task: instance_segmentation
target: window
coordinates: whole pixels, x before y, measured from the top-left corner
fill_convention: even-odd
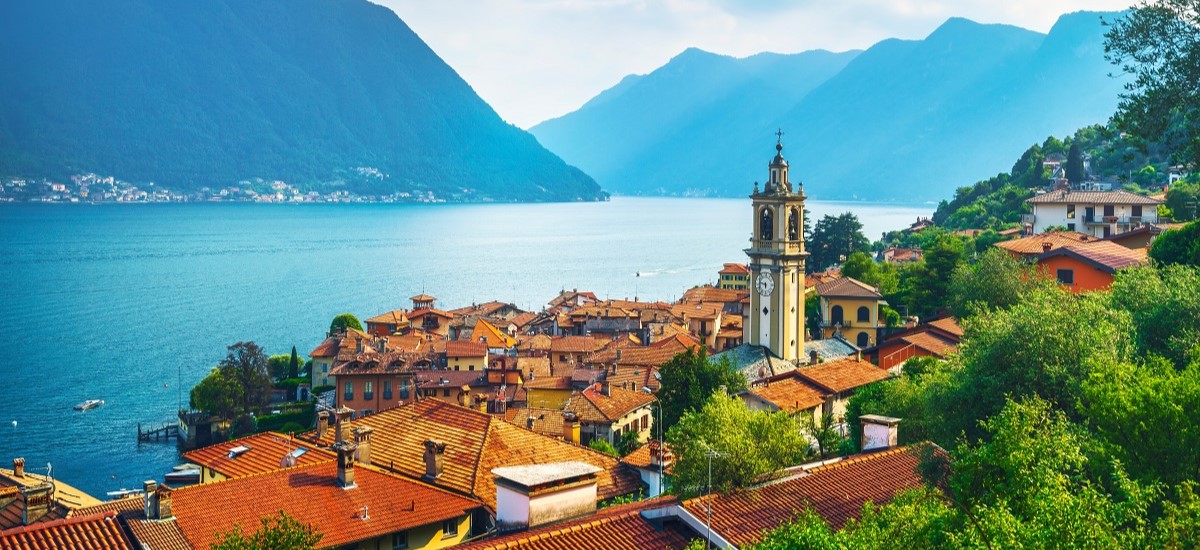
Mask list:
[[[1104,205],[1103,210],[1103,215],[1107,217],[1115,215],[1115,206],[1110,204],[1111,205]]]
[[[363,396],[364,400],[373,400],[373,382],[371,381],[364,382],[364,387]]]
[[[1131,209],[1131,216],[1138,217],[1142,217],[1142,205],[1133,205]]]
[[[1070,285],[1074,284],[1074,274],[1073,269],[1057,269],[1056,277],[1059,283],[1063,284]]]
[[[870,322],[870,309],[865,306],[860,306],[857,311],[857,320],[861,322]]]
[[[443,392],[443,397],[449,397],[450,395],[450,389],[444,389]]]
[[[856,345],[860,348],[864,348],[869,347],[870,342],[868,334],[865,332],[860,332],[857,337]]]
[[[843,309],[841,305],[836,305],[831,308],[830,313],[830,325],[843,323]]]
[[[397,533],[392,534],[392,550],[401,550],[409,548],[408,541],[407,531]]]
[[[344,383],[344,400],[348,401],[353,400],[353,383],[349,381]]]
[[[560,358],[559,360],[563,362],[567,362],[568,360],[568,359],[567,355],[563,354],[560,354]]]
[[[442,523],[443,538],[448,537],[457,536],[458,532],[458,523],[457,518],[449,520],[444,520]]]
[[[399,385],[399,393],[401,399],[409,399],[410,395],[410,385],[408,380],[402,380]]]
[[[1076,227],[1076,224],[1074,223],[1068,223],[1067,226],[1068,231],[1075,231]]]
[[[1074,204],[1067,205],[1066,216],[1067,219],[1075,219],[1076,215],[1075,208]]]
[[[391,400],[393,396],[392,387],[391,381],[386,380],[382,382],[383,398],[387,400]]]
[[[322,373],[327,373],[329,365],[326,363],[322,363],[321,365],[321,369]]]
[[[649,419],[648,415],[643,415],[641,418],[641,430],[645,430],[648,429],[649,425]]]
[[[468,369],[469,371],[473,371],[475,370],[475,366],[473,365],[469,365]]]
[[[773,235],[773,214],[769,208],[764,208],[761,213],[760,224],[760,240],[771,240]]]

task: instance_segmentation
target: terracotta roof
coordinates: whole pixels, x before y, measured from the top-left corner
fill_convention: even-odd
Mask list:
[[[488,538],[460,547],[466,550],[532,549],[537,550],[573,550],[583,548],[602,548],[607,550],[684,549],[692,537],[691,531],[676,522],[669,522],[660,530],[641,517],[643,511],[669,507],[679,502],[673,497],[661,497],[602,509],[591,515],[542,527],[498,537]]]
[[[485,339],[489,348],[510,348],[516,345],[516,339],[505,333],[484,319],[478,319],[471,334],[471,340],[478,342],[481,338]]]
[[[599,341],[591,336],[563,336],[550,339],[550,352],[581,353],[591,353],[600,348],[603,342]]]
[[[519,329],[523,329],[537,318],[538,314],[534,312],[524,312],[510,319],[509,322],[514,325]]]
[[[745,264],[737,263],[724,263],[722,268],[719,272],[719,274],[738,274],[745,275],[751,272]]]
[[[1162,201],[1123,190],[1109,191],[1087,191],[1061,190],[1040,194],[1024,201],[1031,204],[1102,204],[1155,205],[1162,204]]]
[[[527,428],[537,433],[549,436],[561,438],[563,434],[563,410],[539,407],[522,407],[514,406],[506,409],[504,415],[505,421],[518,426]],[[533,422],[531,428],[528,420],[532,418]]]
[[[1076,258],[1104,272],[1113,273],[1119,269],[1143,264],[1149,261],[1145,249],[1131,249],[1112,242],[1102,240],[1089,243],[1065,247],[1049,251],[1039,256],[1039,261],[1058,256],[1067,256]]]
[[[583,422],[613,423],[629,413],[649,405],[654,401],[654,397],[644,392],[616,387],[609,383],[609,395],[604,395],[600,390],[601,385],[597,384],[577,393],[572,395],[566,405],[565,410],[576,413]]]
[[[1051,250],[1086,242],[1100,240],[1097,238],[1080,232],[1054,231],[995,243],[995,246],[1009,251],[1016,254],[1027,255],[1039,255],[1043,253],[1047,244]]]
[[[187,541],[174,518],[167,520],[149,520],[145,518],[144,501],[144,494],[135,494],[78,510],[74,514],[81,515],[110,512],[115,512],[122,523],[127,527],[135,542],[150,550],[192,550],[192,545]]]
[[[819,284],[815,288],[816,293],[823,297],[844,297],[855,298],[882,299],[881,295],[875,287],[849,277],[841,277],[832,281]]]
[[[657,470],[659,466],[653,458],[653,447],[659,443],[655,439],[641,446],[622,458],[621,462],[632,467],[646,469]],[[673,462],[673,453],[669,445],[662,444],[666,448],[667,460],[663,467],[663,472],[668,475],[672,474]]]
[[[365,320],[364,323],[383,324],[408,325],[409,321],[406,315],[406,311],[402,309],[397,309],[374,316]]]
[[[705,518],[709,499],[712,507],[712,530],[739,548],[758,543],[766,532],[792,519],[796,511],[809,506],[836,530],[849,519],[859,517],[863,503],[887,504],[900,491],[922,485],[922,479],[916,471],[919,459],[913,447],[905,447],[878,452],[851,456],[832,464],[806,471],[798,477],[744,491],[690,499],[683,504],[684,508],[697,518]]]
[[[944,317],[944,318],[928,321],[927,324],[953,335],[960,337],[963,335],[963,330],[955,317]]]
[[[488,345],[484,343],[473,340],[454,340],[446,342],[446,351],[447,357],[466,357],[473,358],[486,356],[488,353]]]
[[[62,549],[83,550],[117,550],[134,548],[121,530],[115,511],[84,516],[60,519],[0,531],[0,548],[16,550],[57,550]]]
[[[837,360],[797,369],[794,373],[808,381],[816,384],[820,387],[832,392],[844,392],[874,382],[886,379],[890,376],[887,371],[871,363],[852,356]]]
[[[571,376],[550,376],[548,377],[538,377],[532,380],[525,382],[524,387],[528,389],[571,389],[573,381]]]
[[[658,367],[674,358],[681,351],[673,346],[665,346],[661,348],[650,347],[621,349],[621,359],[617,359],[616,350],[609,350],[597,354],[590,359],[590,363],[608,365],[617,364],[619,368],[629,366]]]
[[[428,294],[423,293],[410,297],[410,301],[433,301],[437,298]]]
[[[534,378],[548,377],[552,375],[549,357],[518,357],[516,360],[516,366],[523,374],[527,379]],[[531,371],[534,374],[530,376]]]
[[[935,355],[941,357],[951,354],[957,350],[957,343],[929,332],[920,332],[900,337],[899,339],[907,343],[914,345]]]
[[[423,360],[432,361],[432,349],[427,353],[418,352],[410,353],[373,353],[357,354],[346,358],[338,362],[328,373],[332,376],[398,374],[410,372],[414,365]]]
[[[415,372],[418,387],[422,389],[429,388],[460,388],[465,385],[473,387],[484,387],[489,386],[485,372],[481,370],[475,371],[466,371],[442,370],[420,370]]]
[[[520,351],[545,351],[550,349],[551,341],[552,340],[550,336],[543,334],[539,334],[523,338],[517,345],[517,349]]]
[[[295,466],[301,466],[335,460],[336,455],[285,435],[273,432],[266,432],[190,451],[183,454],[185,460],[210,469],[230,478],[241,477],[280,469],[284,458],[290,454],[301,449],[305,451],[296,457]],[[250,449],[232,457],[230,450],[239,447],[245,447]]]
[[[74,510],[101,503],[100,501],[83,492],[57,479],[53,480],[42,475],[31,472],[27,468],[22,477],[16,477],[12,469],[0,469],[0,530],[20,526],[23,521],[24,500],[19,491],[20,486],[31,487],[47,482],[53,483],[54,487],[51,506],[47,514],[36,521],[47,522],[67,517]]]
[[[598,475],[598,494],[603,499],[635,492],[641,485],[639,477],[634,473],[622,469],[614,458],[599,452],[532,432],[481,412],[436,400],[427,399],[386,410],[355,420],[353,424],[373,427],[371,458],[375,464],[418,479],[426,473],[423,441],[430,439],[446,443],[443,474],[435,481],[436,485],[474,496],[495,508],[495,483],[490,469],[502,466],[570,461],[587,462],[603,469]],[[320,444],[329,445],[334,441],[334,430],[327,430]]]
[[[344,335],[336,335],[326,339],[307,355],[311,357],[335,357],[345,353],[352,354],[358,352],[357,345],[360,339],[364,346],[364,351],[377,351],[372,347],[377,338],[373,336],[349,327]]]
[[[827,394],[795,375],[797,371],[793,371],[786,376],[752,388],[746,391],[782,410],[793,412],[807,410],[824,403]]]
[[[424,308],[422,309],[413,310],[407,314],[408,318],[415,323],[415,320],[423,317],[427,315],[431,315],[450,319],[454,316],[445,311],[433,308]]]
[[[364,465],[355,466],[355,488],[342,488],[337,481],[337,463],[327,462],[234,479],[180,488],[172,492],[172,507],[180,528],[190,543],[197,548],[208,548],[217,538],[217,534],[229,532],[237,524],[247,531],[257,529],[259,518],[273,516],[281,510],[302,523],[311,525],[323,535],[321,546],[335,547],[465,515],[479,506],[478,502],[428,485],[386,473]],[[362,519],[365,506],[368,519]]]
[[[660,380],[654,375],[658,372],[658,367],[648,366],[627,365],[618,366],[616,372],[610,372],[605,378],[612,387],[618,387],[638,391],[649,387],[652,392],[657,392],[661,385]]]
[[[715,320],[724,312],[720,304],[704,303],[689,303],[687,304],[679,304],[671,308],[671,313],[677,317],[687,320]]]
[[[700,286],[687,290],[679,301],[682,303],[736,303],[749,294],[747,290],[740,290],[719,288],[711,286]]]
[[[656,349],[663,349],[672,351],[675,353],[681,353],[689,349],[701,347],[701,343],[688,333],[677,333],[655,341],[648,347]]]

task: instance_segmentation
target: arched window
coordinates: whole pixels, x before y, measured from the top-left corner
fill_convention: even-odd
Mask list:
[[[788,216],[788,240],[795,241],[799,239],[799,211],[795,208],[790,208]]]
[[[869,347],[870,343],[868,334],[865,332],[860,332],[857,337],[856,345],[860,348],[864,348]]]
[[[773,235],[773,216],[770,208],[763,208],[760,220],[760,240],[771,240]]]
[[[862,306],[857,309],[857,320],[861,322],[870,322],[870,310],[867,306]]]
[[[833,325],[843,323],[843,310],[842,306],[838,305],[834,305],[830,311],[830,324]]]

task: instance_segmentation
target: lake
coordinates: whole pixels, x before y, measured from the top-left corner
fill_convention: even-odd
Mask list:
[[[0,328],[5,346],[0,393],[0,463],[23,455],[31,472],[52,463],[54,476],[96,496],[161,476],[180,460],[172,444],[137,444],[136,426],[169,423],[188,390],[224,356],[226,345],[242,340],[255,340],[270,353],[288,353],[294,344],[303,356],[321,341],[332,317],[347,310],[362,318],[409,305],[408,296],[423,292],[435,295],[442,310],[495,299],[536,311],[563,288],[589,289],[599,297],[674,300],[692,286],[714,281],[723,262],[742,261],[752,225],[749,199],[616,198],[607,203],[460,205],[266,205],[244,204],[0,205]],[[807,201],[811,217],[854,211],[873,240],[884,231],[904,227],[934,207]],[[91,411],[73,412],[72,405],[94,397],[107,403]]]

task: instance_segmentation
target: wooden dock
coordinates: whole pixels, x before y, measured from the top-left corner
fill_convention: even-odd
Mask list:
[[[152,442],[169,441],[173,440],[178,441],[180,438],[179,428],[178,424],[170,423],[163,423],[160,427],[143,430],[141,423],[138,423],[138,442]]]

